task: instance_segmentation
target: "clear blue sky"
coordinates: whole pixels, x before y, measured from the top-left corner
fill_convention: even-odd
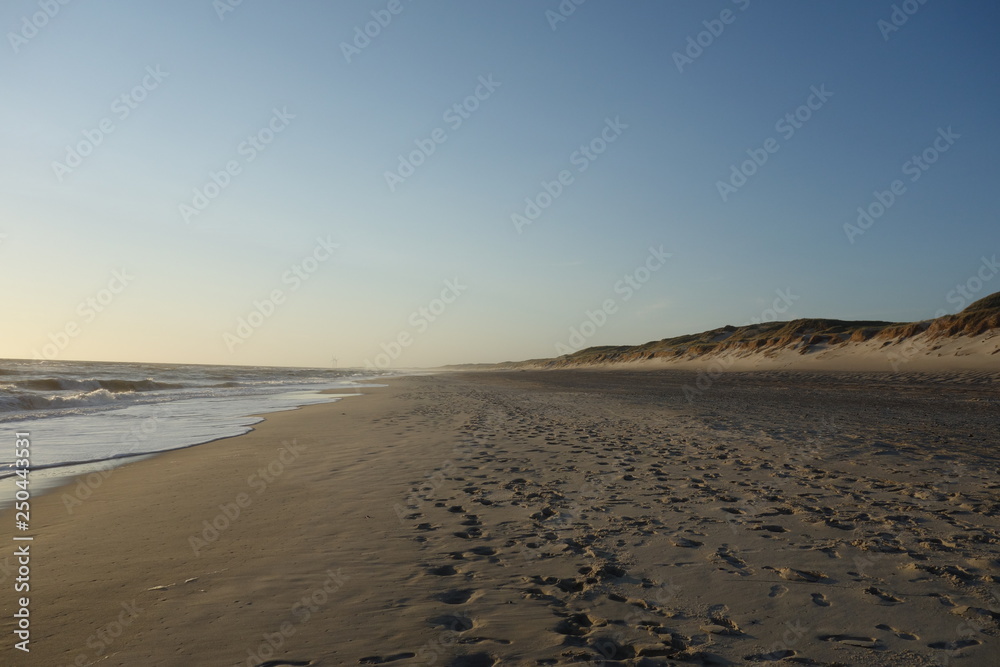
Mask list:
[[[592,313],[612,302],[602,326],[585,327],[585,345],[637,343],[759,318],[783,289],[796,297],[782,319],[813,316],[917,320],[961,305],[950,293],[1000,250],[996,217],[1000,50],[995,34],[1000,12],[995,2],[910,1],[894,18],[891,1],[584,2],[562,21],[557,0],[347,2],[247,0],[223,13],[224,0],[57,2],[10,0],[0,8],[0,82],[5,98],[0,110],[0,269],[4,278],[4,328],[0,356],[241,364],[326,365],[334,355],[342,366],[391,361],[393,367],[551,356]],[[844,232],[896,179],[904,190],[862,234]],[[531,224],[515,225],[517,215],[565,170],[562,190]],[[405,179],[386,178],[418,143],[435,148]],[[230,163],[235,169],[207,206],[198,212],[195,194]],[[768,157],[744,183],[729,180],[749,152]],[[937,160],[924,170],[906,163],[926,150]],[[345,50],[375,17],[370,41]],[[796,110],[806,121],[775,125]],[[998,276],[974,296],[1000,290]],[[83,142],[79,163],[66,153]],[[600,155],[576,152],[591,142]],[[661,245],[669,260],[649,258]]]

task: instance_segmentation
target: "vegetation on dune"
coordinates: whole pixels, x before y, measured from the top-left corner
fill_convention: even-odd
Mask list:
[[[557,358],[502,363],[491,366],[510,368],[537,367],[558,367],[629,362],[659,359],[666,360],[690,359],[727,352],[738,354],[775,354],[781,351],[794,350],[804,354],[834,347],[882,340],[884,345],[898,343],[924,333],[930,338],[938,338],[979,335],[993,329],[1000,329],[1000,291],[973,303],[959,313],[919,322],[901,323],[877,321],[849,321],[811,318],[782,322],[770,322],[737,327],[731,326],[634,345],[589,347]]]
[[[689,359],[706,355],[725,352],[747,353],[772,351],[793,347],[803,352],[821,345],[842,344],[861,331],[868,339],[894,323],[873,321],[855,322],[827,319],[800,319],[788,322],[773,322],[737,327],[729,326],[700,333],[664,339],[635,346],[611,346],[588,348],[549,361],[549,365],[570,365],[632,361],[647,359]]]
[[[995,313],[1000,311],[1000,291],[974,302],[962,311],[961,314],[964,314],[983,311],[992,311]]]

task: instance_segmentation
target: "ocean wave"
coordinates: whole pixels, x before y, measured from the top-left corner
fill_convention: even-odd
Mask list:
[[[44,395],[33,393],[22,393],[4,396],[0,396],[0,411],[39,410],[101,405],[113,403],[118,399],[116,394],[106,389],[98,389],[90,391],[67,395]]]
[[[112,393],[124,393],[153,391],[186,388],[188,385],[155,381],[149,378],[141,380],[106,379],[38,378],[36,379],[24,380],[14,383],[20,388],[35,391],[48,391],[52,392],[67,391],[88,391],[105,390]]]

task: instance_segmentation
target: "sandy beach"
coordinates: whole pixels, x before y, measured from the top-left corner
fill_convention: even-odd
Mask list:
[[[0,271],[5,279],[0,385],[0,667],[472,667],[762,665],[849,667],[1000,667],[1000,252],[997,224],[999,5],[991,2],[523,1],[164,2],[25,0],[0,4],[6,42]]]
[[[98,484],[74,483],[32,501],[30,654],[13,650],[15,556],[10,545],[0,559],[4,584],[4,665],[444,665],[453,666],[598,664],[621,665],[784,663],[814,665],[997,665],[1000,648],[1000,489],[996,461],[999,374],[983,372],[890,374],[814,372],[728,373],[700,383],[695,371],[527,371],[406,376],[337,403],[272,414],[251,433],[116,468]],[[12,545],[14,514],[2,518],[7,544]],[[31,435],[42,446],[44,429]]]

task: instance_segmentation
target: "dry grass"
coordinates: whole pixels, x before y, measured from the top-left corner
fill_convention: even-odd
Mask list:
[[[784,350],[794,350],[804,354],[827,347],[862,343],[875,340],[897,343],[926,332],[933,338],[979,335],[987,331],[1000,328],[1000,292],[975,302],[958,314],[920,322],[900,323],[877,321],[847,321],[832,319],[800,319],[787,322],[770,322],[739,327],[727,326],[696,334],[690,334],[632,346],[600,346],[587,348],[556,358],[488,365],[494,368],[515,368],[534,367],[555,368],[568,366],[630,362],[654,359],[687,359],[724,353],[747,355],[758,353],[768,354]]]

